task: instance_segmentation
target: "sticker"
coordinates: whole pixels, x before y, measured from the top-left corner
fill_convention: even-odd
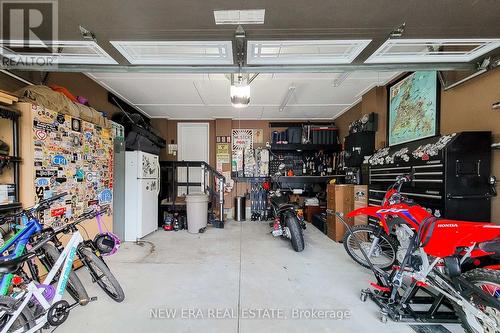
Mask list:
[[[58,130],[58,126],[55,124],[47,123],[34,120],[34,125],[35,129],[39,129],[50,132],[55,132]]]
[[[99,201],[97,200],[92,200],[88,201],[87,205],[90,206],[98,205],[99,203]]]
[[[101,204],[104,203],[111,203],[112,199],[112,191],[108,189],[104,189],[99,195],[99,201]]]
[[[90,183],[91,182],[95,179],[95,174],[92,172],[87,172],[85,176],[86,180],[86,181]]]
[[[57,170],[36,170],[35,173],[36,178],[48,177],[50,177],[48,178],[57,176]]]
[[[75,177],[78,182],[80,182],[84,180],[85,176],[85,174],[83,170],[82,169],[78,169],[75,174]]]
[[[58,114],[56,118],[57,122],[60,124],[64,124],[65,120],[65,118],[63,114]]]
[[[73,118],[71,122],[71,127],[73,131],[80,132],[81,130],[81,120],[76,118]]]
[[[66,212],[66,207],[62,207],[60,208],[52,209],[51,212],[51,217],[59,217],[65,214]]]
[[[52,164],[57,165],[67,165],[67,161],[65,157],[61,155],[54,155],[52,159]]]
[[[42,140],[42,141],[46,139],[47,137],[47,132],[45,130],[37,129],[35,132],[37,139]]]
[[[55,182],[61,184],[65,183],[67,180],[67,178],[62,177],[60,178],[55,178]]]
[[[42,187],[49,186],[50,184],[50,179],[48,178],[37,178],[35,181],[36,186],[38,187]]]

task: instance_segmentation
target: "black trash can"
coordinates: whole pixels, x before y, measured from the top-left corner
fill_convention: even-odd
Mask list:
[[[246,217],[246,198],[243,196],[238,196],[234,198],[234,220],[237,221],[242,222],[240,221],[245,221]]]

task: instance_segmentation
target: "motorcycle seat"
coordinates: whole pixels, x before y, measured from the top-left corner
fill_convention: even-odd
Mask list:
[[[278,209],[292,208],[296,208],[297,206],[296,204],[292,203],[281,203],[278,205]]]
[[[496,254],[500,254],[500,239],[497,239],[495,240],[483,242],[478,245],[480,249],[486,252],[494,253]]]

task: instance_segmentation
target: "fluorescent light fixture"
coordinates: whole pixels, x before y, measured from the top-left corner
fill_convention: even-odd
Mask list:
[[[28,41],[20,40],[0,40],[0,55],[15,62],[31,64],[32,62],[57,65],[58,64],[117,64],[117,62],[110,56],[94,41],[48,41],[32,40]]]
[[[344,64],[351,63],[363,50],[372,40],[275,40],[269,40],[267,41],[247,41],[247,63],[251,65],[310,65],[333,64]]]
[[[109,41],[132,65],[229,65],[233,64],[232,41]]]
[[[214,10],[214,17],[216,25],[220,25],[227,24],[231,25],[248,24],[263,24],[265,16],[265,9],[256,9],[252,10]]]
[[[438,62],[469,62],[499,47],[500,47],[500,39],[387,39],[364,63],[415,63]]]
[[[279,112],[283,112],[286,106],[289,102],[293,95],[296,89],[296,87],[292,84],[288,89],[284,99],[283,100],[279,108]]]

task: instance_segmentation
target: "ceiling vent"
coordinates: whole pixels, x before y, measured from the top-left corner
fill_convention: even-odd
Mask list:
[[[28,41],[16,40],[0,40],[0,55],[15,62],[26,63],[51,64],[55,65],[60,64],[117,64],[117,62],[110,56],[94,41],[46,41],[32,40]]]
[[[365,62],[368,63],[415,63],[438,62],[469,62],[491,51],[500,46],[500,39],[389,39],[376,50]]]
[[[254,10],[214,10],[214,16],[216,25],[229,25],[252,24],[264,24],[265,13],[265,9],[256,9]]]
[[[229,65],[233,64],[232,44],[231,41],[111,41],[110,43],[133,65]]]
[[[248,41],[247,50],[247,63],[251,65],[310,65],[333,64],[347,64],[352,62],[372,40],[296,40],[274,41],[269,41]]]

